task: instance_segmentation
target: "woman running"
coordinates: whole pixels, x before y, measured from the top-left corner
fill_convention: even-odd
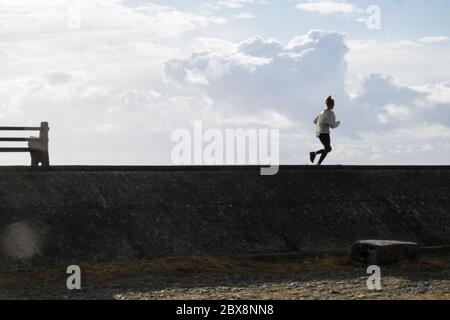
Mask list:
[[[314,121],[316,125],[316,132],[317,136],[320,140],[324,147],[325,148],[316,152],[310,152],[310,159],[313,164],[318,154],[322,155],[321,156],[317,165],[321,165],[329,153],[332,151],[330,135],[330,128],[336,129],[340,125],[340,121],[336,121],[336,118],[333,110],[335,105],[335,102],[331,95],[325,100],[326,108]]]

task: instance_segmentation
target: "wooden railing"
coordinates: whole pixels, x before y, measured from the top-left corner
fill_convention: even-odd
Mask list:
[[[28,147],[1,147],[0,152],[8,152],[12,153],[19,152],[29,152],[31,156],[31,166],[38,166],[40,163],[43,166],[50,166],[48,145],[49,139],[49,127],[48,122],[42,122],[40,127],[0,127],[0,131],[39,131],[39,137],[0,137],[0,142],[28,142]]]

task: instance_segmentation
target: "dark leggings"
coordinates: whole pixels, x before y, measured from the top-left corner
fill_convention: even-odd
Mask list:
[[[320,165],[324,161],[328,154],[329,153],[332,151],[331,143],[330,134],[320,134],[319,138],[321,142],[324,146],[325,148],[316,152],[316,154],[321,154],[320,160],[319,160],[318,164]]]

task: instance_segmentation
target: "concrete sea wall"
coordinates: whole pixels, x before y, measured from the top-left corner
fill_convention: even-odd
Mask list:
[[[450,167],[317,167],[283,166],[277,176],[261,176],[258,167],[55,167],[48,169],[37,169],[18,167],[0,167],[0,264],[4,265],[20,261],[34,264],[91,260],[112,260],[174,256],[264,254],[303,251],[346,251],[358,239],[386,239],[418,242],[425,245],[450,245]]]

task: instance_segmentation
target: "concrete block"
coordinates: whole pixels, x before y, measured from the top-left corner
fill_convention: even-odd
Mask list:
[[[359,241],[353,246],[351,255],[353,260],[372,265],[382,265],[406,259],[417,259],[419,252],[419,246],[417,243],[396,241],[376,240],[366,240],[362,241]]]

